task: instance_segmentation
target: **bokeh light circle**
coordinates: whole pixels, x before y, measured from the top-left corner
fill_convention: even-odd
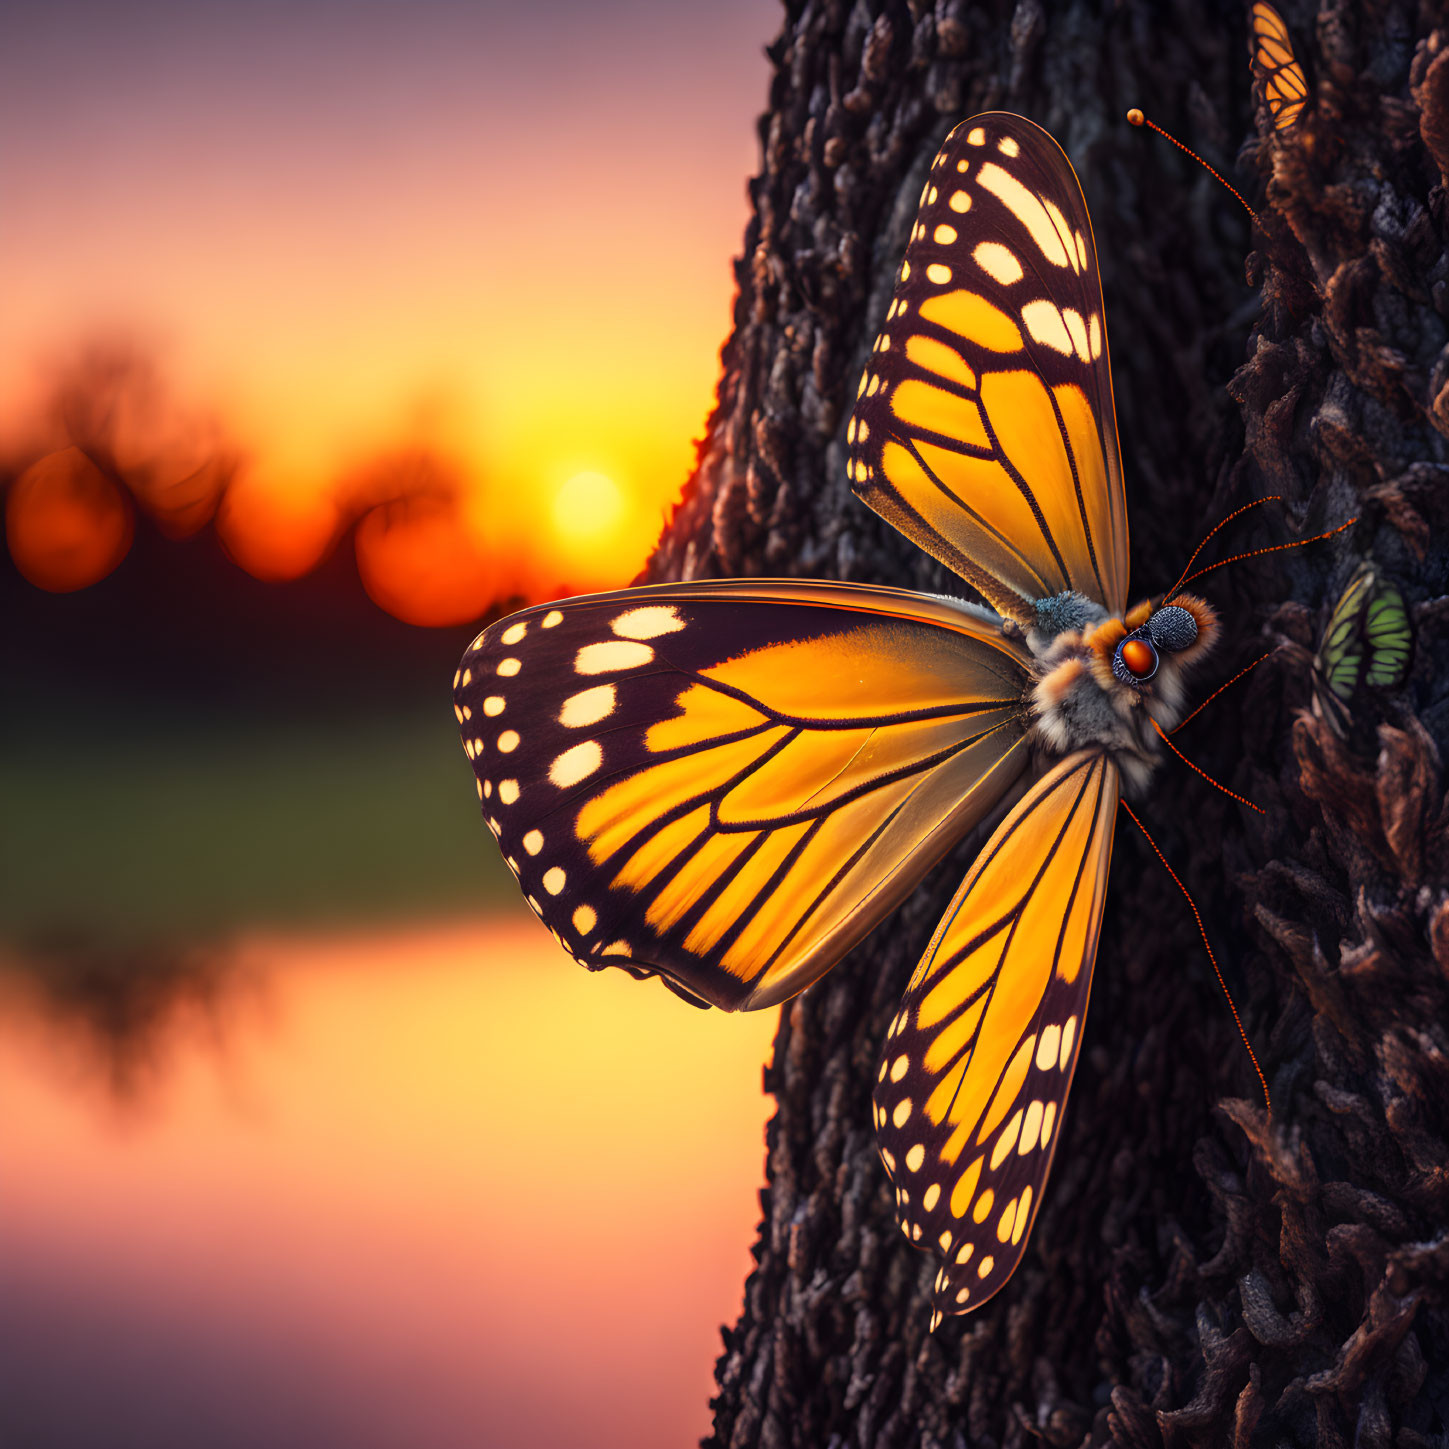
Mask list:
[[[291,580],[309,572],[328,554],[341,526],[334,501],[317,489],[300,486],[289,481],[248,472],[239,477],[226,492],[216,518],[216,530],[229,556],[255,577],[269,581]]]
[[[407,623],[429,627],[447,627],[475,619],[484,612],[497,594],[497,577],[487,558],[476,548],[453,501],[419,497],[384,504],[370,510],[356,526],[355,545],[358,571],[368,595],[384,610]]]
[[[5,513],[6,545],[19,572],[31,583],[50,592],[71,592],[88,587],[111,573],[127,555],[134,535],[134,510],[129,496],[79,449],[72,447],[42,457],[23,471],[9,490]]]

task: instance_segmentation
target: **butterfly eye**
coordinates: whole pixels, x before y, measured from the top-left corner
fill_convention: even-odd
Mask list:
[[[1158,654],[1150,640],[1139,637],[1125,639],[1119,646],[1114,661],[1114,672],[1123,682],[1140,683],[1152,678],[1158,668]]]
[[[1157,610],[1147,621],[1146,630],[1157,649],[1167,652],[1177,652],[1187,648],[1197,640],[1199,630],[1196,620],[1189,610],[1177,605],[1169,605]]]

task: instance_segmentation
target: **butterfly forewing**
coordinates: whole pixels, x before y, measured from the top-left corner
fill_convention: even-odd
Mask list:
[[[1118,794],[1118,770],[1102,752],[1082,752],[1061,762],[1030,790],[993,835],[963,882],[912,979],[903,1005],[888,1035],[873,1099],[878,1145],[895,1190],[897,1219],[908,1237],[940,1260],[933,1298],[936,1314],[961,1313],[978,1307],[1004,1285],[1024,1252],[1052,1159],[1080,1044],[1106,891]]]
[[[1264,98],[1275,130],[1285,130],[1297,121],[1308,99],[1308,87],[1302,64],[1296,59],[1286,24],[1274,7],[1262,0],[1252,5],[1250,49],[1252,75],[1261,84]]]
[[[484,630],[464,657],[455,682],[455,708],[486,819],[535,912],[582,964],[654,972],[695,998],[731,1009],[772,1005],[808,985],[898,903],[929,865],[993,806],[1025,765],[1027,661],[990,615],[963,604],[890,589],[777,581],[717,581],[580,598],[523,611]]]
[[[1105,316],[1091,223],[1074,170],[1054,139],[1022,117],[990,112],[961,123],[948,137],[931,169],[886,321],[865,370],[848,434],[850,479],[857,494],[890,522],[973,584],[1001,612],[1031,623],[1031,602],[1074,588],[1119,614],[1127,602],[1128,542]]]
[[[1347,702],[1358,687],[1365,663],[1365,645],[1362,635],[1362,623],[1373,591],[1374,577],[1372,570],[1365,568],[1356,571],[1336,603],[1326,626],[1315,665],[1321,680],[1338,699]]]

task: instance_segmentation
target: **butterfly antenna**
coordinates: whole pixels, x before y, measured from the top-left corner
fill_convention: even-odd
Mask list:
[[[1261,1085],[1269,1120],[1272,1116],[1271,1100],[1267,1082],[1210,945],[1200,913],[1189,891],[1173,869],[1138,817],[1124,799],[1120,804],[1137,826],[1163,866],[1186,898],[1195,918],[1201,938],[1240,1035]]]
[[[1163,598],[1163,604],[1167,603],[1178,591],[1186,581],[1193,564],[1207,543],[1226,525],[1241,514],[1265,503],[1276,501],[1284,501],[1282,495],[1269,495],[1244,505],[1225,516],[1207,533],[1193,551],[1179,579]]]
[[[1276,651],[1270,650],[1247,666],[1221,685],[1173,729],[1172,733],[1176,734],[1223,692],[1272,655]]]
[[[1352,526],[1359,520],[1355,516],[1336,527],[1314,536],[1243,552],[1229,556],[1194,572],[1185,575],[1175,587],[1174,593],[1184,585],[1229,563],[1295,548],[1332,537]]]
[[[1145,116],[1139,108],[1132,108],[1127,113],[1126,118],[1131,125],[1138,127],[1146,127],[1159,134],[1198,163],[1225,187],[1245,209],[1254,223],[1258,224],[1258,216],[1238,191],[1219,173],[1200,156]]]
[[[1179,759],[1208,783],[1235,800],[1260,814],[1266,813],[1263,809],[1215,780],[1190,760],[1175,746],[1154,719],[1153,726],[1161,739]]]

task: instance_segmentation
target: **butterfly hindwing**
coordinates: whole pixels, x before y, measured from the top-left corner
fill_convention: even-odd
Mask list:
[[[998,618],[956,601],[867,586],[740,580],[635,589],[527,609],[485,629],[466,653],[455,680],[455,707],[484,815],[534,910],[582,965],[658,973],[686,994],[729,1009],[770,1006],[810,984],[899,902],[931,864],[994,805],[1025,765],[1027,655],[1001,634]]]
[[[1118,795],[1118,771],[1105,754],[1083,751],[1060,762],[1013,809],[981,852],[961,886],[911,980],[903,1005],[888,1034],[873,1100],[878,1146],[894,1187],[898,1221],[909,1238],[941,1261],[933,1296],[935,1314],[961,1313],[978,1307],[1005,1284],[1025,1249],[1052,1159],[1081,1040],[1107,884]]]
[[[1119,614],[1126,605],[1128,538],[1104,309],[1091,223],[1075,172],[1054,139],[1024,117],[989,112],[963,122],[948,137],[931,168],[892,302],[865,371],[848,433],[848,474],[856,493],[886,519],[974,585],[998,611],[1031,624],[1033,602],[1074,588]]]
[[[1367,655],[1364,683],[1371,688],[1397,688],[1407,675],[1412,649],[1412,629],[1403,596],[1395,586],[1385,581],[1376,579],[1376,585],[1365,615],[1364,636]]]
[[[1261,84],[1265,103],[1275,130],[1286,130],[1297,121],[1307,102],[1308,86],[1302,65],[1296,58],[1286,24],[1275,8],[1264,0],[1256,0],[1252,7],[1250,44],[1251,68],[1255,80]]]

